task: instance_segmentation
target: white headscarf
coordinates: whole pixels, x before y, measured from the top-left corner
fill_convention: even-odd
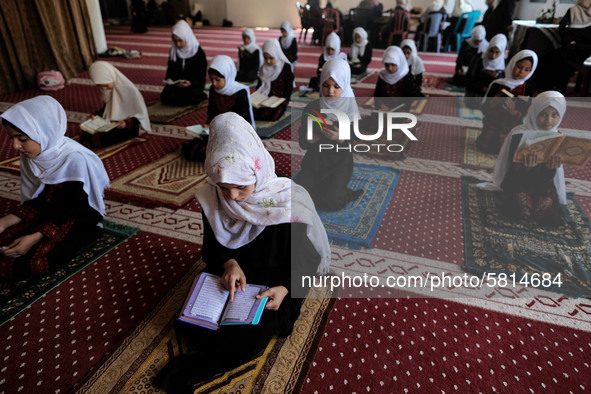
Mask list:
[[[396,64],[398,70],[394,73],[389,73],[385,68],[379,71],[378,76],[388,84],[392,85],[396,83],[407,75],[409,71],[409,68],[405,57],[403,52],[401,48],[396,46],[390,46],[385,50],[384,55],[382,62],[385,66],[386,63]]]
[[[293,41],[295,38],[293,31],[293,30],[289,21],[284,21],[279,28],[285,30],[287,33],[287,37],[280,36],[280,43],[282,48],[286,50],[292,45]]]
[[[96,61],[90,66],[89,71],[90,77],[95,84],[105,84],[114,83],[113,89],[101,90],[101,97],[105,103],[105,108],[102,117],[110,121],[118,121],[130,118],[135,118],[139,120],[142,128],[147,131],[151,131],[150,121],[146,106],[142,95],[132,82],[123,74],[110,63],[105,61]]]
[[[485,70],[505,70],[505,51],[507,44],[507,39],[505,35],[500,33],[494,36],[493,36],[487,48],[487,50],[482,53],[483,64]],[[491,60],[488,56],[488,49],[494,47],[498,48],[500,51],[500,55],[496,58]]]
[[[426,72],[422,59],[418,55],[416,45],[414,40],[409,39],[405,39],[400,43],[400,48],[409,47],[411,50],[411,54],[408,59],[406,59],[412,75],[417,75]]]
[[[328,240],[324,227],[307,192],[288,178],[276,177],[274,161],[253,129],[242,117],[231,111],[215,117],[211,123],[204,167],[208,177],[206,182],[196,188],[195,195],[219,243],[230,249],[236,249],[251,242],[268,226],[284,223],[298,222],[308,224],[307,236],[321,257],[321,263],[317,271],[322,274],[328,273],[331,258]],[[218,183],[225,183],[246,186],[255,184],[252,194],[243,202],[225,199]]]
[[[254,117],[250,100],[250,91],[247,86],[236,81],[235,80],[237,72],[234,62],[228,55],[217,55],[212,60],[209,68],[217,71],[225,78],[225,86],[221,89],[216,91],[217,93],[228,96],[231,96],[241,90],[245,90],[248,98],[250,111],[250,115],[252,122],[252,126],[256,128],[254,121]]]
[[[341,41],[339,36],[335,32],[331,32],[326,38],[325,41],[325,45],[323,53],[323,57],[325,61],[335,58],[340,58],[344,60],[348,60],[344,53],[340,52],[341,48]],[[329,56],[327,53],[327,48],[332,48],[336,51],[333,55]]]
[[[199,48],[199,43],[192,30],[185,20],[179,20],[174,26],[172,30],[172,34],[178,37],[185,42],[185,46],[179,49],[173,41],[170,51],[170,59],[172,62],[176,62],[178,58],[182,59],[182,68],[184,68],[184,60],[195,56]]]
[[[356,27],[353,31],[353,42],[351,46],[351,60],[355,60],[364,55],[366,47],[368,43],[368,33],[361,27]],[[362,43],[357,43],[356,38],[355,40],[355,35],[359,35],[362,39]]]
[[[509,87],[511,90],[524,83],[532,76],[536,69],[538,61],[538,58],[536,53],[530,50],[522,50],[514,55],[511,59],[506,68],[505,73],[505,77],[494,80],[489,86],[489,91],[492,84],[498,84],[504,86]],[[533,59],[531,71],[529,73],[524,79],[517,80],[513,78],[513,70],[518,62],[526,58],[531,58]]]
[[[261,49],[259,47],[256,43],[256,38],[253,30],[249,28],[247,28],[242,31],[242,35],[246,35],[250,38],[251,42],[248,45],[242,44],[243,48],[249,52],[249,53],[253,53],[258,50],[259,52],[259,67],[263,64],[264,60]],[[238,61],[240,65],[240,57]]]
[[[459,17],[462,13],[473,11],[473,7],[470,1],[468,0],[456,0],[454,6],[451,16],[455,17]]]
[[[342,59],[331,59],[324,64],[320,78],[320,98],[319,100],[320,108],[340,110],[348,115],[350,121],[360,118],[359,111],[350,83],[351,77],[351,71],[348,62]],[[331,77],[343,91],[340,97],[336,98],[328,98],[323,96],[322,84]],[[327,117],[333,119],[337,119],[336,115],[327,113]]]
[[[266,41],[263,45],[263,52],[269,55],[275,59],[275,64],[271,67],[265,62],[260,69],[259,78],[261,81],[261,85],[257,91],[258,92],[268,96],[271,89],[271,83],[278,78],[282,71],[286,63],[293,67],[281,49],[280,45],[278,40],[272,39]]]
[[[495,190],[502,190],[501,186],[513,158],[509,157],[511,141],[514,135],[521,135],[519,147],[523,146],[526,141],[542,131],[538,127],[536,117],[549,106],[557,110],[560,115],[560,120],[554,128],[545,132],[558,132],[558,127],[563,118],[566,111],[567,104],[563,95],[556,91],[546,91],[533,98],[531,105],[523,124],[514,128],[507,137],[502,146],[496,163],[493,175],[493,188],[489,188]],[[557,191],[559,202],[566,205],[566,191],[563,165],[556,169],[556,173],[553,180]]]
[[[67,117],[65,111],[58,101],[49,96],[41,95],[16,104],[0,116],[17,127],[31,139],[40,144],[41,153],[35,157],[31,158],[21,155],[21,201],[28,201],[37,197],[42,191],[45,185],[55,185],[71,181],[83,182],[83,190],[87,193],[89,205],[101,215],[105,216],[104,190],[109,184],[109,179],[102,162],[97,155],[77,142],[65,136],[67,125]]]
[[[481,53],[485,51],[490,43],[486,40],[486,30],[483,25],[479,25],[474,27],[469,38],[465,41],[473,48],[478,48],[477,53]],[[476,41],[480,41],[480,44],[476,44]]]

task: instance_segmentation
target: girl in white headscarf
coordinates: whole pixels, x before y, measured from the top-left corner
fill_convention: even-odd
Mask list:
[[[302,120],[299,132],[299,146],[307,152],[302,161],[301,169],[295,178],[295,182],[303,186],[310,194],[318,210],[334,211],[343,209],[349,201],[355,200],[362,194],[362,190],[352,190],[347,187],[353,173],[353,159],[352,152],[346,149],[352,141],[339,141],[339,123],[335,114],[329,113],[321,115],[327,121],[326,128],[323,124],[321,128],[317,123],[312,123],[312,135],[308,138],[308,122],[305,115]],[[350,123],[359,118],[359,110],[350,83],[351,76],[349,64],[341,59],[331,59],[325,63],[321,75],[320,82],[321,88],[319,101],[310,103],[303,112],[317,117],[322,109],[328,109],[337,110],[347,115]],[[332,145],[335,149],[319,151],[320,144]]]
[[[161,94],[161,100],[163,104],[177,106],[186,106],[199,103],[207,98],[204,90],[207,68],[207,61],[206,56],[191,28],[185,20],[181,20],[173,27],[172,34],[172,41],[165,80],[166,84]]]
[[[61,105],[53,98],[42,95],[16,104],[1,115],[3,125],[11,139],[13,148],[20,152],[21,174],[21,205],[10,214],[0,219],[0,277],[15,279],[31,275],[42,275],[68,261],[81,246],[96,239],[101,233],[100,223],[105,213],[103,194],[109,183],[109,179],[101,160],[91,151],[66,136],[67,116]]]
[[[223,326],[216,332],[182,323],[177,325],[178,332],[197,345],[200,354],[172,360],[155,379],[155,384],[169,392],[190,392],[183,389],[192,387],[192,383],[201,381],[245,363],[266,347],[276,332],[283,337],[289,335],[299,315],[302,301],[309,289],[302,287],[302,275],[328,274],[331,258],[327,235],[307,192],[288,178],[275,176],[275,162],[253,129],[239,116],[231,112],[217,116],[212,123],[204,168],[208,176],[206,182],[196,189],[195,196],[200,205],[203,219],[203,258],[207,266],[206,271],[221,278],[221,283],[230,293],[231,301],[235,292],[246,289],[247,282],[270,287],[256,297],[270,297],[258,326]]]
[[[339,36],[335,32],[331,32],[325,39],[325,44],[323,52],[319,57],[318,65],[317,70],[317,75],[311,78],[308,86],[313,89],[319,89],[319,80],[321,72],[324,65],[328,60],[336,58],[347,60],[347,55],[341,51],[341,41]]]
[[[415,97],[421,94],[416,91],[414,80],[411,73],[405,56],[401,48],[396,46],[390,46],[385,51],[382,61],[384,68],[379,71],[375,89],[373,95],[375,98],[375,107],[380,108],[384,107],[389,108],[391,100],[381,98],[404,97]]]
[[[259,72],[259,80],[256,92],[266,96],[273,96],[285,98],[285,101],[275,108],[261,107],[252,109],[256,120],[276,121],[283,115],[289,103],[293,86],[294,77],[292,69],[292,65],[282,51],[278,40],[273,39],[265,42],[263,48],[264,63]]]
[[[504,192],[503,212],[516,219],[534,220],[542,224],[559,226],[562,222],[562,212],[560,205],[566,204],[566,191],[563,166],[559,155],[553,155],[546,163],[540,163],[535,153],[523,156],[521,161],[517,162],[513,161],[517,149],[525,146],[527,141],[543,133],[558,133],[558,127],[564,117],[566,109],[566,101],[563,95],[555,91],[547,91],[536,96],[533,100],[523,124],[513,129],[504,142],[495,166],[493,177],[493,187]]]
[[[297,54],[298,50],[297,41],[294,35],[293,30],[289,21],[284,21],[280,27],[281,35],[279,39],[281,46],[282,51],[290,62],[295,66],[298,58]]]
[[[481,58],[475,56],[468,70],[466,85],[466,96],[475,97],[482,97],[486,92],[490,84],[493,80],[504,77],[505,63],[505,52],[507,44],[507,39],[505,35],[501,34],[497,34],[491,39],[485,52],[483,52]]]
[[[421,93],[421,89],[423,78],[423,73],[426,71],[422,60],[418,55],[417,49],[414,40],[406,39],[401,42],[400,47],[402,49],[408,64],[410,72],[413,77],[416,91]]]
[[[358,27],[353,30],[353,41],[347,58],[351,67],[351,72],[356,75],[364,73],[366,71],[369,64],[371,62],[373,50],[372,45],[368,40],[368,34],[362,27]]]
[[[90,66],[89,73],[91,80],[99,87],[102,100],[106,105],[95,113],[112,122],[118,122],[117,128],[107,132],[94,134],[88,141],[91,146],[102,147],[128,140],[138,136],[142,136],[151,130],[150,122],[146,106],[142,95],[132,82],[109,62],[103,61],[97,61]]]
[[[263,55],[261,50],[256,43],[256,38],[253,30],[249,28],[245,28],[242,33],[243,45],[238,46],[238,69],[236,77],[236,80],[242,82],[252,82],[256,80],[257,74],[259,69],[263,63]]]
[[[522,50],[513,56],[506,69],[505,76],[492,82],[483,100],[482,110],[483,114],[483,130],[476,142],[477,147],[481,150],[488,153],[498,153],[504,139],[512,129],[522,123],[522,118],[527,111],[529,104],[529,100],[512,98],[519,96],[531,97],[535,91],[527,82],[534,72],[537,66],[537,54],[530,50]],[[503,92],[509,92],[510,96]]]
[[[474,27],[469,38],[464,41],[461,46],[456,61],[455,73],[451,82],[459,86],[464,86],[466,81],[466,77],[469,67],[473,60],[477,55],[486,51],[489,43],[486,39],[486,30],[482,24]]]

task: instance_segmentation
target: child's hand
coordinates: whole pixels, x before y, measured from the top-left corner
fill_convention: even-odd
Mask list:
[[[269,289],[255,296],[258,300],[265,297],[269,297],[269,301],[266,305],[265,309],[272,310],[278,310],[283,300],[289,291],[283,286],[277,286]]]
[[[328,139],[332,141],[340,141],[339,138],[339,132],[335,130],[327,129],[326,128],[325,134]]]
[[[515,109],[515,104],[511,97],[507,97],[502,104],[502,108],[508,112],[509,114],[513,116],[516,115],[517,111]]]
[[[12,258],[17,258],[22,256],[28,253],[31,248],[38,243],[43,239],[43,235],[39,232],[35,232],[35,233],[19,237],[9,244],[3,252],[7,257]]]
[[[555,169],[561,166],[562,162],[561,161],[561,157],[558,155],[554,155],[552,156],[551,156],[546,164],[546,167],[549,169]]]
[[[183,80],[183,81],[178,83],[177,85],[180,87],[187,87],[191,86],[191,82],[187,80]]]
[[[538,162],[538,158],[536,153],[532,152],[528,154],[523,156],[523,165],[526,167],[531,168],[537,166]]]
[[[122,121],[118,121],[117,124],[116,128],[119,129],[124,129],[126,127],[126,123],[125,120],[120,120]]]
[[[234,293],[240,289],[244,292],[246,289],[246,280],[245,275],[238,263],[235,259],[229,259],[224,265],[224,273],[221,278],[221,282],[225,288],[229,290],[230,294],[230,301],[233,301]]]

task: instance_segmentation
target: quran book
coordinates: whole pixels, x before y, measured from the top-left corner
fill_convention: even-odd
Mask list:
[[[274,96],[267,96],[257,92],[255,92],[250,95],[251,105],[255,108],[265,107],[270,108],[275,108],[285,101],[285,98]]]
[[[185,81],[186,80],[177,80],[173,81],[163,80],[164,83],[168,85],[175,85]]]
[[[553,155],[558,154],[561,158],[562,164],[581,168],[585,166],[591,157],[591,136],[584,133],[557,133],[551,132],[549,133],[540,133],[532,138],[525,141],[525,145],[517,150],[513,159],[514,162],[523,162],[523,157],[528,154],[533,152],[537,155],[539,163],[546,163]]]
[[[258,325],[262,317],[268,298],[256,299],[256,295],[266,290],[268,286],[247,284],[245,291],[239,290],[235,292],[233,301],[229,302],[229,292],[223,285],[219,276],[201,272],[195,279],[178,319],[180,321],[212,330],[217,330],[224,325]]]
[[[186,127],[186,131],[187,133],[195,136],[200,137],[204,135],[209,135],[209,128],[206,128],[201,125],[194,125]]]
[[[87,132],[90,134],[94,134],[98,132],[106,132],[111,130],[117,126],[118,122],[111,122],[106,120],[99,116],[95,116],[94,119],[90,119],[80,124],[80,129]]]

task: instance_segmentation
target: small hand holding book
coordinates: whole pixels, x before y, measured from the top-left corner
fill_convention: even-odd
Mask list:
[[[524,163],[524,157],[531,153],[535,153],[537,157],[537,163],[548,163],[554,155],[558,155],[562,164],[569,165],[579,168],[584,167],[591,158],[591,135],[584,133],[570,133],[540,132],[524,142],[526,143],[514,153],[513,162]]]

